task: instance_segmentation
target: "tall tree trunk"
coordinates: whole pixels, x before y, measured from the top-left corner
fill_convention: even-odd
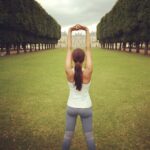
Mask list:
[[[117,50],[117,42],[115,42],[115,50]]]
[[[40,42],[38,45],[38,49],[41,50],[40,47]]]
[[[145,50],[144,54],[147,55],[148,53],[148,41],[146,41],[145,44]]]
[[[115,50],[114,43],[112,43],[112,50]]]
[[[111,50],[111,43],[109,43],[109,50]]]
[[[136,42],[136,53],[139,53],[139,46],[140,42]]]
[[[1,52],[3,52],[4,45],[2,43],[1,46]]]
[[[46,42],[44,45],[46,51]]]
[[[17,43],[17,54],[21,53],[20,52],[20,43]]]
[[[34,46],[34,50],[37,51],[36,44],[35,42]]]
[[[111,42],[111,50],[113,50],[113,44]]]
[[[30,52],[32,52],[32,44],[30,42]]]
[[[10,44],[7,43],[6,46],[6,55],[10,55]]]
[[[112,43],[110,43],[110,50],[112,50]]]
[[[131,52],[132,48],[132,44],[133,43],[129,42],[129,52]]]
[[[24,43],[22,43],[22,46],[25,54],[27,52],[26,49],[26,44]]]
[[[121,51],[122,43],[120,41],[119,47],[120,52]]]
[[[1,57],[1,53],[3,52],[2,44],[0,47],[0,55]]]
[[[126,42],[123,42],[123,51],[127,50],[126,49]]]
[[[111,50],[111,43],[109,43],[109,50]]]

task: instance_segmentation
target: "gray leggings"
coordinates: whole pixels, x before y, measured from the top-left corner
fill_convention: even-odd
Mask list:
[[[88,150],[94,150],[96,149],[93,136],[92,129],[92,108],[77,108],[69,107],[68,105],[66,115],[66,126],[64,138],[62,146],[62,150],[69,150],[72,138],[73,138],[73,136],[75,128],[77,116],[79,115],[81,119],[82,123],[82,125],[86,139],[88,148]]]

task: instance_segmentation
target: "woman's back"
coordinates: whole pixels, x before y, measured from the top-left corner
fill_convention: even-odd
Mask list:
[[[71,107],[80,108],[88,108],[92,106],[91,99],[89,93],[89,91],[90,83],[86,84],[82,84],[82,88],[81,91],[78,91],[75,86],[74,83],[68,82],[69,87],[70,91],[68,100],[67,105]]]
[[[92,106],[91,99],[89,94],[89,90],[91,82],[90,80],[90,82],[85,84],[86,83],[82,83],[82,87],[80,91],[76,89],[75,82],[69,82],[68,80],[68,84],[70,91],[68,101],[68,106],[78,108],[88,108]],[[83,71],[85,70],[83,69],[82,69]],[[74,68],[73,69],[74,71]]]

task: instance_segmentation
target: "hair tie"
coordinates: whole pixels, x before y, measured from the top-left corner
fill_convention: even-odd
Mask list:
[[[81,65],[81,64],[78,60],[75,64],[82,66]]]

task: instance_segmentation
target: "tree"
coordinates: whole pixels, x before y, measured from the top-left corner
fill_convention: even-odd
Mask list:
[[[3,48],[7,49],[7,54],[11,53],[10,52],[10,48],[14,45],[18,45],[18,48],[22,46],[26,53],[26,45],[30,43],[30,47],[34,44],[38,43],[55,44],[57,43],[61,36],[61,27],[54,18],[47,14],[47,13],[40,5],[40,4],[33,0],[0,0],[0,43],[3,47]],[[19,54],[19,49],[18,51],[17,51]]]
[[[114,42],[116,46],[118,42],[119,44],[120,42],[120,49],[119,47],[120,51],[122,45],[124,50],[126,47],[126,43],[128,43],[130,52],[134,44],[135,46],[136,44],[136,51],[139,52],[139,46],[141,43],[145,43],[145,52],[147,55],[148,51],[149,47],[148,47],[150,39],[150,29],[149,31],[150,25],[150,1],[148,0],[142,0],[144,1],[138,0],[118,0],[117,2],[110,12],[105,15],[98,24],[97,27],[97,38],[101,44],[102,42],[104,46],[105,45],[112,45],[109,47],[114,48]]]

